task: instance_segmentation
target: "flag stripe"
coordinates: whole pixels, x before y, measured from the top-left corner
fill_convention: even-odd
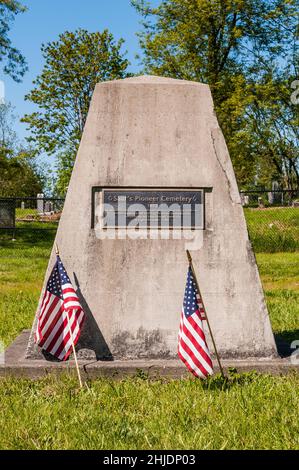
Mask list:
[[[190,320],[190,317],[184,321],[184,325],[188,330],[189,331],[191,336],[193,336],[195,340],[203,350],[206,354],[208,356],[210,356],[208,347],[207,347],[206,343],[199,334],[198,328],[194,328]],[[201,329],[201,333],[203,332]]]
[[[46,310],[45,309],[45,304],[50,296],[51,295],[50,292],[46,291],[45,291],[41,305],[40,310],[40,320],[42,320],[43,314],[44,314]]]
[[[53,348],[53,350],[57,356],[58,357],[60,358],[61,353],[63,352],[63,357],[64,357],[66,353],[71,346],[71,341],[68,349],[68,345],[70,337],[70,329],[73,334],[73,331],[76,325],[72,320],[68,321],[67,317],[68,313],[66,313],[65,318],[63,324],[63,329],[61,330],[61,334],[57,341],[56,342]],[[61,336],[63,337],[63,341],[61,341]]]
[[[195,331],[199,339],[198,340],[199,344],[201,344],[203,348],[205,348],[208,350],[206,343],[205,336],[203,329],[203,325],[202,321],[198,315],[196,311],[196,314],[189,316],[186,320],[189,324],[192,329],[192,331]]]
[[[57,260],[47,283],[46,289],[42,300],[35,335],[35,340],[37,344],[45,350],[61,360],[66,360],[69,356],[72,350],[72,342],[77,343],[80,334],[84,319],[84,313],[78,297],[73,287],[59,256],[57,256]],[[70,330],[67,316],[69,314],[70,322]]]
[[[202,360],[201,360],[196,356],[195,356],[193,352],[190,348],[188,344],[187,345],[185,341],[184,342],[184,338],[181,339],[181,345],[184,350],[192,360],[198,369],[200,369],[204,376],[205,375],[206,376],[210,374],[210,368],[207,369],[204,364]]]
[[[53,297],[53,299],[50,306],[46,316],[44,318],[40,325],[40,329],[42,333],[43,335],[49,327],[49,326],[53,321],[54,320],[56,315],[62,304],[62,301],[57,297]]]
[[[191,268],[189,268],[187,276],[187,282],[185,292],[183,307],[181,313],[178,340],[178,354],[180,358],[193,375],[200,378],[205,378],[209,375],[213,375],[213,367],[208,346],[206,340],[203,327],[202,320],[205,315],[204,307],[197,288]]]
[[[80,305],[78,301],[70,300],[68,300],[68,301],[64,303],[64,306],[66,310],[70,309],[70,308],[74,309],[72,308],[80,308]]]
[[[48,319],[56,305],[56,302],[59,301],[59,298],[51,294],[48,299],[46,308],[42,317],[41,319],[40,317],[40,328],[42,329],[47,322]],[[53,303],[54,301],[54,305]]]
[[[49,324],[47,330],[45,327],[41,332],[42,339],[41,342],[40,346],[44,346],[49,337],[50,336],[51,336],[54,329],[56,325],[59,321],[63,311],[63,306],[59,303],[58,303],[54,312],[53,313],[53,318],[52,320]]]
[[[40,321],[43,321],[44,317],[47,313],[48,305],[52,297],[51,293],[49,292],[47,292],[47,298],[46,298],[43,306],[41,310],[40,319]]]
[[[55,329],[55,333],[52,337],[52,339],[48,347],[52,352],[53,355],[57,349],[60,345],[61,342],[64,342],[64,336],[67,332],[68,330],[66,329],[67,325],[67,321],[66,317],[67,313],[68,312],[64,311],[63,312],[57,323],[57,328],[54,327],[53,332]]]
[[[62,323],[65,312],[62,306],[59,312],[59,317],[55,325],[52,324],[47,333],[47,336],[45,341],[43,345],[42,343],[43,348],[47,350],[53,348],[50,348],[51,343],[52,343],[54,338]]]
[[[200,360],[201,360],[205,369],[212,373],[212,363],[210,358],[194,339],[194,337],[190,334],[189,330],[183,328],[182,338],[183,340],[189,347],[192,351],[195,356]]]
[[[83,318],[83,312],[81,312],[77,320],[74,317],[74,321],[71,324],[71,328],[73,341],[74,345],[75,346],[78,340],[80,331],[81,322]],[[66,344],[61,348],[59,348],[56,352],[59,356],[62,360],[68,350],[72,351],[71,350],[72,346],[72,340],[68,330],[67,338],[66,336],[65,338]]]
[[[181,359],[185,364],[190,371],[197,377],[201,378],[205,378],[206,376],[202,373],[200,369],[197,368],[190,357],[184,350],[182,347],[181,343],[180,342],[179,349],[179,353],[178,351],[179,356]]]

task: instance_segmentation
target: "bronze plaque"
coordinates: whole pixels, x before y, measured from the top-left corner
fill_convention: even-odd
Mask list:
[[[163,189],[149,188],[110,188],[106,187],[100,188],[93,188],[92,228],[96,225],[99,212],[105,220],[107,228],[134,228],[138,227],[143,228],[166,228],[177,229],[181,228],[192,229],[204,229],[204,189],[167,188]]]

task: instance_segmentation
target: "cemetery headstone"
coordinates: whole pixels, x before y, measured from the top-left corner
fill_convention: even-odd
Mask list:
[[[14,229],[15,227],[15,201],[12,199],[0,199],[0,228],[3,229]]]
[[[215,340],[221,357],[268,357],[276,354],[276,348],[255,259],[249,239],[241,201],[230,157],[216,117],[209,87],[200,83],[153,76],[141,76],[101,83],[96,86],[66,198],[56,238],[63,262],[85,310],[87,318],[78,348],[91,357],[128,360],[140,358],[168,359],[177,357],[177,338],[187,270],[186,248],[190,249]],[[33,342],[34,323],[26,357],[39,357]],[[46,282],[55,262],[55,252],[53,248],[45,278]]]
[[[38,214],[43,214],[44,212],[44,194],[42,193],[38,194],[37,195],[37,210]]]

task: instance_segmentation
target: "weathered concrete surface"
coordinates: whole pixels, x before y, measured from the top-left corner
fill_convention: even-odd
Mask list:
[[[96,86],[56,238],[64,264],[75,285],[79,285],[79,293],[89,318],[79,347],[92,352],[98,358],[132,359],[151,358],[176,358],[177,335],[187,269],[185,240],[98,240],[91,228],[91,186],[196,187],[212,188],[206,196],[206,230],[200,233],[203,237],[203,244],[200,250],[191,252],[218,349],[222,357],[268,357],[276,355],[276,349],[254,255],[251,248],[234,173],[224,139],[215,115],[209,86],[193,82],[146,76],[102,83]],[[36,353],[31,336],[28,349],[28,357],[34,357]],[[53,250],[46,276],[47,280],[56,257]]]
[[[180,360],[176,359],[137,359],[133,360],[98,361],[90,360],[78,360],[83,379],[91,379],[99,377],[121,378],[127,376],[133,376],[141,372],[147,374],[149,378],[155,379],[160,377],[179,378],[192,377]],[[0,365],[0,376],[12,376],[36,379],[49,374],[76,373],[73,359],[65,363],[59,362],[51,362],[44,359],[25,359],[25,351],[29,336],[29,330],[25,330],[14,342],[7,350],[5,354],[5,364]],[[259,373],[269,373],[275,375],[286,374],[295,371],[299,372],[299,365],[293,365],[289,357],[284,359],[278,358],[268,358],[226,359],[222,360],[222,365],[226,374],[230,367],[236,368],[239,373],[246,372],[254,370]],[[219,369],[216,361],[214,359],[215,373],[219,373]]]

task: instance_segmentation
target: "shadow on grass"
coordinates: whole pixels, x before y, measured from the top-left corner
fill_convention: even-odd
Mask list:
[[[296,329],[288,331],[284,331],[278,334],[274,334],[274,336],[279,356],[283,358],[289,357],[294,351],[294,348],[290,348],[293,341],[299,341],[299,329]]]
[[[16,229],[15,233],[0,232],[0,247],[2,248],[11,250],[11,256],[17,252],[22,252],[26,250],[33,250],[36,248],[46,249],[50,249],[53,243],[56,234],[57,226],[54,225],[41,228],[37,228],[27,227],[19,229]],[[14,235],[15,239],[12,239]]]
[[[238,373],[237,368],[230,367],[226,373],[224,378],[219,374],[208,378],[207,380],[201,382],[201,385],[204,390],[216,390],[223,391],[228,390],[235,386],[247,385],[256,380],[259,374],[255,371],[246,372]]]

